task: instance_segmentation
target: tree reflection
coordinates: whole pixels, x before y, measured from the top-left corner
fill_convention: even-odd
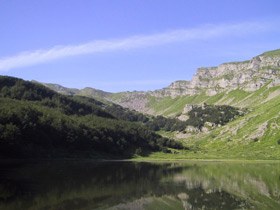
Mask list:
[[[279,164],[260,164],[198,163],[173,162],[165,163],[108,162],[84,161],[41,161],[39,162],[2,162],[0,177],[0,209],[68,209],[129,209],[138,207],[138,209],[153,209],[157,208],[174,209],[246,209],[250,208],[271,209],[280,209],[280,186],[279,179],[280,169]]]

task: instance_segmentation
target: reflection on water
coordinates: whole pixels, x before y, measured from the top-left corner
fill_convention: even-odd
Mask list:
[[[190,210],[207,209],[221,209],[225,210],[236,209],[280,209],[280,163],[240,163],[218,162],[179,162],[157,163],[113,162],[79,161],[47,161],[29,162],[1,161],[0,166],[0,209],[24,209],[45,210],[49,209],[60,210],[83,209],[87,210],[94,209],[152,209],[186,209]]]

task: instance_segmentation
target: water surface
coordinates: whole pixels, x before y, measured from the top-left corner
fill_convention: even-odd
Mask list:
[[[171,162],[163,163],[141,162],[105,162],[60,160],[62,161],[1,161],[0,166],[0,209],[11,210],[17,209],[44,210],[77,210],[82,209],[86,210],[99,209],[154,209],[186,209],[190,210],[207,209],[221,209],[225,210],[238,209],[280,209],[280,162],[271,163],[215,162]]]

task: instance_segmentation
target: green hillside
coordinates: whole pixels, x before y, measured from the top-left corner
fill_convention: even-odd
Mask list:
[[[39,84],[34,83],[15,78],[0,76],[0,157],[78,157],[127,158],[131,157],[135,154],[145,155],[154,151],[165,151],[169,148],[182,148],[181,144],[167,138],[164,138],[150,130],[137,118],[143,116],[114,105],[107,105],[93,99],[61,95]],[[134,117],[129,121],[128,116]]]
[[[280,104],[280,87],[270,87],[269,84],[256,91],[251,93],[240,90],[235,90],[227,93],[223,93],[213,96],[199,95],[174,98],[165,98],[151,105],[158,108],[157,113],[162,113],[166,115],[174,116],[181,113],[186,104],[200,104],[205,103],[218,105],[225,104],[237,107],[247,108],[247,112],[244,116],[240,116],[227,124],[220,127],[216,127],[207,132],[202,132],[194,133],[179,138],[183,144],[191,149],[187,152],[181,152],[175,156],[164,155],[157,153],[150,156],[150,158],[182,158],[233,159],[280,159],[280,114],[279,110]],[[160,132],[163,134],[170,137],[176,138],[176,132]],[[166,100],[170,102],[165,104]]]

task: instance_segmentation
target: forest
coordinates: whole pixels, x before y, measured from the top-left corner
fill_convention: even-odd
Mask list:
[[[157,134],[142,123],[149,119],[141,114],[135,114],[116,105],[102,103],[93,99],[82,97],[74,97],[61,95],[41,85],[15,78],[10,77],[0,76],[0,156],[5,157],[45,157],[49,158],[56,157],[90,157],[117,158],[128,158],[136,154],[145,155],[153,151],[168,151],[168,148],[184,149],[182,144],[171,139],[165,138]]]

